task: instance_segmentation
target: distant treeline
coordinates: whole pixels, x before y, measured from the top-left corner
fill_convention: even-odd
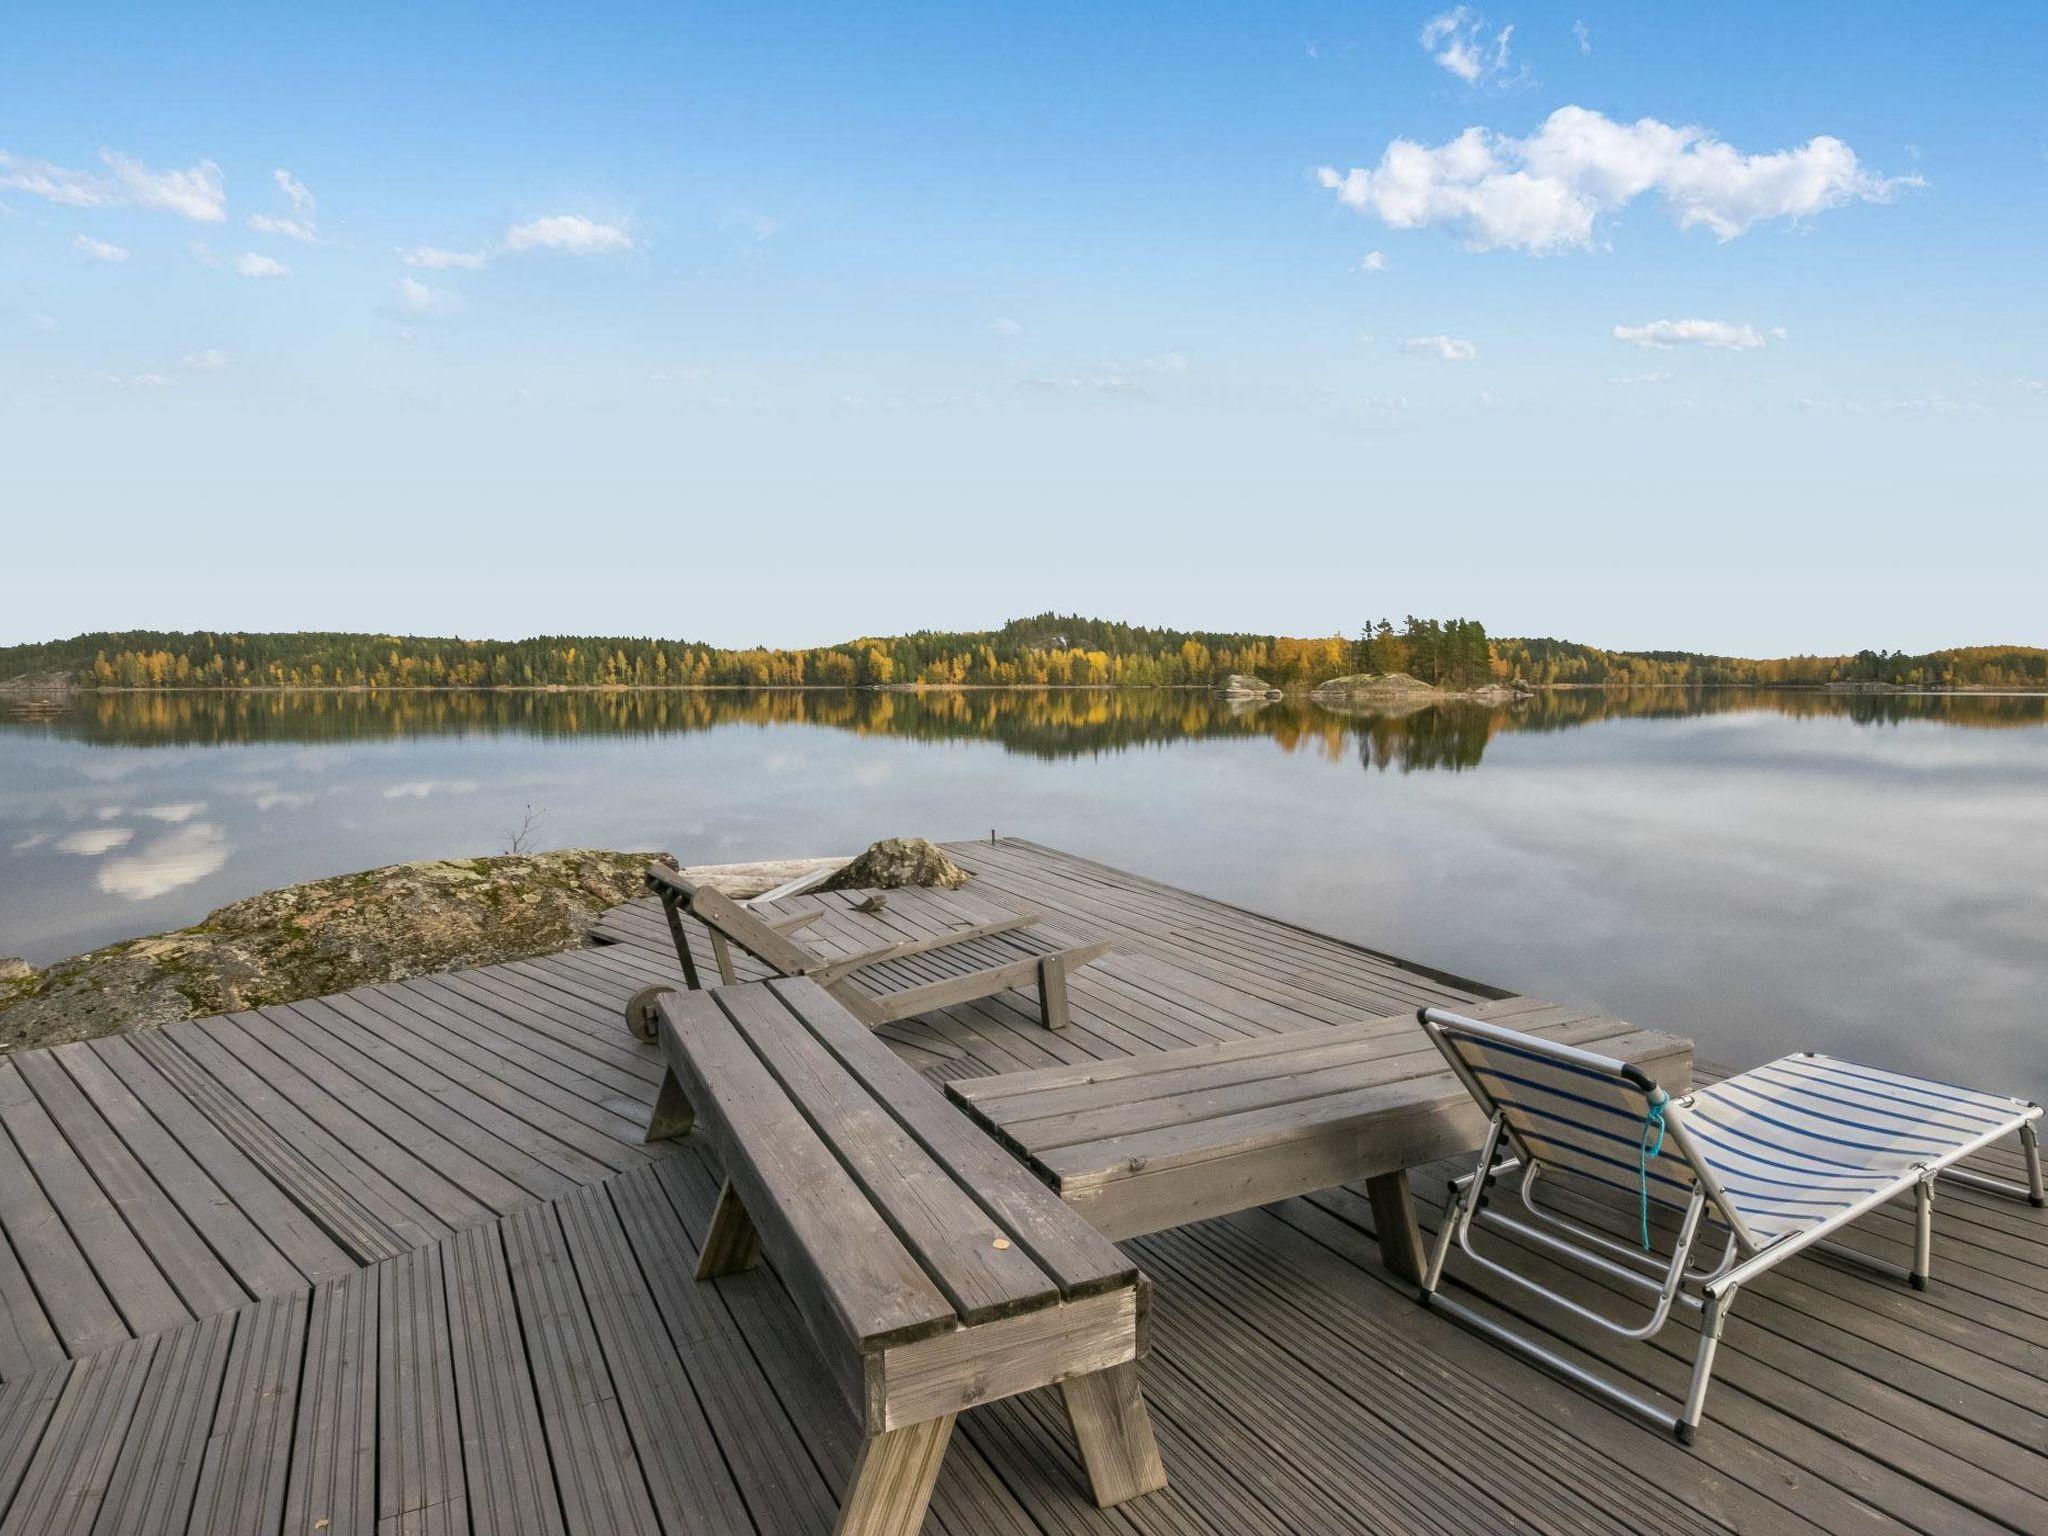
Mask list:
[[[1560,640],[1489,637],[1478,620],[1405,618],[1368,623],[1358,635],[1311,638],[1155,629],[1045,613],[986,632],[920,632],[809,649],[737,649],[635,637],[542,636],[511,642],[337,633],[100,632],[49,643],[0,648],[0,678],[61,674],[86,687],[855,687],[902,684],[1185,686],[1214,684],[1232,673],[1254,674],[1281,686],[1311,684],[1345,673],[1407,671],[1427,681],[1456,687],[1519,678],[1533,684],[1725,684],[1791,686],[1868,682],[1924,687],[2048,688],[2048,649],[2015,646],[1958,648],[1921,655],[1865,650],[1852,656],[1745,659],[1670,651],[1618,652]]]

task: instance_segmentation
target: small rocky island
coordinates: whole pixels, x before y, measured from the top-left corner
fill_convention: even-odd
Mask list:
[[[1283,697],[1283,691],[1260,678],[1252,675],[1234,673],[1229,675],[1216,687],[1215,692],[1230,700],[1248,700],[1252,699],[1275,700]]]
[[[1504,703],[1534,696],[1534,689],[1518,677],[1509,683],[1491,683],[1471,689],[1444,689],[1403,672],[1352,674],[1331,679],[1310,690],[1307,697],[1320,703],[1361,706],[1415,707],[1442,701],[1466,701],[1486,703]]]

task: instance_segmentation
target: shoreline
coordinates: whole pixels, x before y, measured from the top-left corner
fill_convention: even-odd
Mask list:
[[[114,686],[66,685],[67,696],[186,694],[243,695],[588,694],[817,693],[929,693],[1020,692],[1181,693],[1226,696],[1217,686],[1202,684],[1113,684],[890,683],[886,684],[626,684],[376,685]],[[1611,692],[1649,690],[1710,690],[1885,697],[2048,697],[2048,690],[1965,686],[1912,688],[1881,684],[1701,682],[1550,682],[1525,685],[1533,692]],[[1294,684],[1277,689],[1287,699],[1308,700],[1318,684]],[[1440,691],[1438,699],[1449,702],[1476,702],[1469,691]],[[13,691],[0,680],[0,700]],[[25,702],[38,696],[22,689]]]

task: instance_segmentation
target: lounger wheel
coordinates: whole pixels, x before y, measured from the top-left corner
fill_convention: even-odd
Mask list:
[[[657,1021],[654,1004],[659,996],[675,991],[673,987],[661,983],[642,987],[630,997],[623,1010],[626,1026],[636,1039],[651,1042],[657,1038]]]

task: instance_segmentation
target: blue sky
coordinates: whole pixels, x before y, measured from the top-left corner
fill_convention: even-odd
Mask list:
[[[918,627],[978,627],[1049,606],[1186,626],[1325,633],[1382,612],[1474,613],[1497,631],[1759,654],[2048,638],[2041,598],[2048,337],[2040,275],[2048,184],[2048,12],[2021,3],[1973,7],[1966,26],[1906,7],[1415,6],[519,8],[130,7],[18,5],[0,56],[0,457],[10,573],[0,643],[104,627],[352,628],[495,635],[594,630],[794,645]]]

